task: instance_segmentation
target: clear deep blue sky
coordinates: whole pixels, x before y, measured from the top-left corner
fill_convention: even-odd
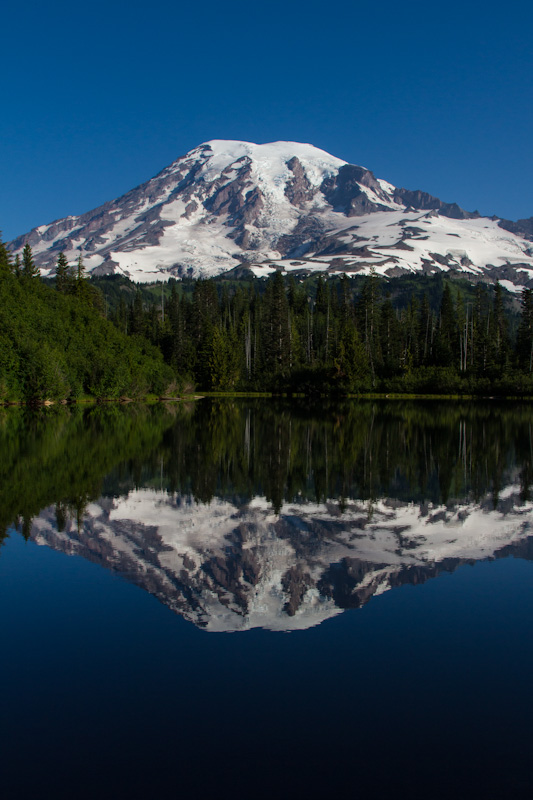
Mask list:
[[[59,217],[85,212],[146,180],[193,147],[214,137],[255,141],[292,140],[309,142],[351,162],[363,165],[398,186],[423,189],[466,208],[515,219],[533,215],[533,59],[531,41],[533,4],[526,2],[371,2],[314,0],[187,2],[93,0],[90,4],[43,2],[10,3],[2,11],[2,44],[0,48],[1,121],[0,156],[0,226],[6,240]]]

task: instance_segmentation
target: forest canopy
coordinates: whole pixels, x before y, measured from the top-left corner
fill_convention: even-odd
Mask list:
[[[100,398],[118,398],[124,395],[135,397],[164,392],[173,378],[172,368],[165,365],[160,351],[143,336],[127,336],[103,316],[100,295],[89,283],[83,274],[68,274],[68,291],[60,291],[43,284],[32,267],[30,250],[21,265],[14,264],[0,242],[0,401],[34,401],[46,399],[61,399],[74,400],[85,394]]]
[[[431,394],[533,395],[533,291],[524,288],[520,308],[513,309],[507,292],[499,285],[469,284],[442,273],[386,280],[374,274],[361,278],[328,275],[287,277],[276,271],[268,280],[250,278],[171,281],[167,285],[138,286],[120,277],[87,279],[81,256],[73,266],[59,253],[54,281],[41,281],[29,245],[15,261],[0,241],[0,400],[75,399],[84,393],[98,398],[139,397],[187,387],[207,391],[321,394],[408,393]]]

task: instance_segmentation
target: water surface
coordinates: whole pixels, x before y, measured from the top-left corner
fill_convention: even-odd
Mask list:
[[[308,407],[291,401],[204,401],[188,407],[115,407],[30,414],[14,409],[1,416],[0,577],[3,694],[0,703],[3,784],[8,797],[173,797],[192,792],[201,797],[269,796],[298,797],[341,793],[364,797],[529,797],[532,789],[527,760],[532,743],[529,681],[532,659],[530,624],[533,601],[532,407],[526,405],[437,403],[346,403]]]

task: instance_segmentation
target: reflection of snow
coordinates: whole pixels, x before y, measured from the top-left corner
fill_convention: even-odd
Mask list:
[[[352,591],[365,600],[390,588],[393,577],[410,567],[434,571],[440,564],[489,558],[505,547],[518,545],[532,533],[533,504],[519,501],[519,486],[509,485],[500,493],[500,502],[496,510],[488,497],[479,503],[460,501],[448,506],[406,503],[381,499],[371,504],[351,501],[342,513],[334,500],[324,504],[286,503],[277,515],[265,498],[256,498],[241,508],[222,498],[201,505],[191,499],[146,489],[131,491],[126,497],[92,503],[87,509],[84,528],[79,538],[74,525],[61,533],[55,531],[53,509],[48,509],[34,522],[33,535],[35,542],[90,558],[121,572],[157,595],[163,603],[210,631],[231,631],[262,627],[276,631],[311,627],[341,610],[320,584],[332,565],[358,565]]]

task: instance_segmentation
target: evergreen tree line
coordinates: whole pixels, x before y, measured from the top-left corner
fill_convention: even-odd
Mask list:
[[[197,280],[191,296],[181,295],[173,284],[170,297],[158,303],[144,304],[140,289],[130,305],[122,301],[111,315],[116,326],[127,334],[146,337],[163,352],[164,358],[182,382],[188,380],[204,391],[271,391],[299,393],[337,393],[392,392],[510,394],[533,393],[533,291],[523,290],[518,330],[513,330],[502,287],[480,284],[467,296],[437,275],[429,281],[431,290],[418,298],[413,292],[404,308],[396,308],[386,292],[387,282],[374,274],[367,276],[357,292],[348,276],[327,280],[320,276],[312,292],[308,283],[300,283],[277,272],[262,286],[255,284],[232,287],[209,280]],[[435,288],[440,289],[438,304],[434,304]]]
[[[42,283],[29,244],[24,247],[22,259],[14,259],[0,240],[0,402],[35,402],[47,399],[74,400],[85,394],[100,398],[117,398],[123,395],[136,396],[163,392],[173,380],[172,370],[164,362],[160,351],[144,337],[125,336],[109,321],[104,319],[102,296],[87,280],[81,257],[74,268],[69,266],[63,254],[58,257],[56,291]]]
[[[41,284],[29,244],[15,261],[0,241],[0,292],[3,296],[0,324],[0,399],[26,399],[50,397],[76,397],[83,393],[112,398],[125,394],[162,393],[172,382],[206,391],[267,391],[310,394],[387,392],[424,393],[533,394],[533,291],[524,288],[518,327],[513,331],[502,287],[479,284],[467,295],[439,276],[418,279],[427,290],[421,295],[414,290],[400,309],[387,293],[388,282],[373,273],[356,285],[348,276],[300,283],[277,272],[267,281],[236,284],[198,279],[188,295],[175,284],[156,302],[145,303],[140,287],[129,304],[122,295],[108,316],[102,293],[87,279],[81,256],[73,267],[61,252],[56,264],[55,291]]]

